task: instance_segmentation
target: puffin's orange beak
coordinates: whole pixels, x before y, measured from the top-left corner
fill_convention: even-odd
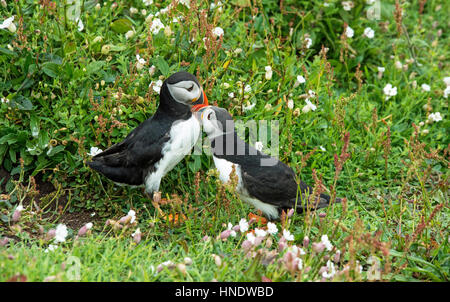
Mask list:
[[[203,92],[205,91],[202,91],[203,95],[203,102],[202,104],[194,105],[191,110],[193,111],[191,112],[196,112],[202,108],[205,107],[209,106],[208,100],[205,93]]]

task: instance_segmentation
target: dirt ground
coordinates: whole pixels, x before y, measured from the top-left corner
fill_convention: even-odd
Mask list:
[[[67,196],[63,193],[46,207],[45,212],[42,217],[47,220],[56,223],[61,223],[65,224],[72,229],[77,230],[85,224],[100,219],[93,214],[93,211],[76,209],[72,214],[69,206],[61,215],[57,221],[53,221],[58,217],[58,212],[61,212],[65,207],[68,201]],[[35,198],[35,203],[38,207],[42,207],[43,204],[42,199],[56,191],[54,185],[48,181],[44,181],[40,173],[34,177],[36,182],[36,188],[38,192],[37,196]],[[7,194],[5,187],[7,182],[11,177],[10,173],[2,167],[0,167],[0,180],[4,179],[0,187],[0,194]],[[24,208],[30,204],[30,198],[26,198],[24,201]],[[17,174],[12,177],[16,180],[19,178]]]

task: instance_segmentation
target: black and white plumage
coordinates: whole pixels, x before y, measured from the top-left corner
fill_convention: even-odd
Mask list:
[[[189,153],[200,135],[200,123],[191,113],[192,106],[207,105],[207,98],[195,76],[187,72],[182,71],[172,75],[163,82],[160,92],[160,101],[158,109],[153,116],[142,123],[128,134],[124,140],[93,157],[92,161],[88,163],[91,168],[101,173],[116,183],[137,186],[145,186],[147,193],[159,191],[161,179],[179,162]]]
[[[330,202],[330,196],[322,194],[314,201],[309,197],[313,189],[302,181],[297,184],[295,172],[287,165],[275,158],[260,152],[239,138],[235,130],[232,117],[224,108],[209,106],[197,111],[196,116],[201,122],[204,130],[210,139],[214,162],[219,174],[220,180],[225,183],[229,181],[234,164],[235,174],[238,179],[236,190],[242,200],[254,206],[263,212],[268,219],[279,219],[281,211],[297,207],[297,212],[301,212],[307,208],[315,209],[328,206]],[[335,202],[341,202],[338,197]]]

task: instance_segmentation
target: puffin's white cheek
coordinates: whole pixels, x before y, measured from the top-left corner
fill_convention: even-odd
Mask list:
[[[208,134],[212,133],[214,129],[213,128],[211,124],[211,123],[207,120],[203,122],[203,127],[205,132]]]

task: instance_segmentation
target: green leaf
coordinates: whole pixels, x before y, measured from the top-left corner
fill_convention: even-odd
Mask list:
[[[54,146],[51,150],[50,148],[50,151],[46,154],[50,157],[64,150],[65,147],[63,145],[59,145],[55,147]]]
[[[232,3],[233,5],[241,7],[250,7],[251,5],[251,1],[249,0],[233,0]]]
[[[11,107],[20,109],[21,110],[31,110],[33,109],[33,105],[29,99],[21,95],[16,95],[11,101]]]
[[[7,49],[0,47],[0,53],[4,53],[3,54],[16,57],[17,55],[17,53],[8,49]]]
[[[16,156],[16,152],[14,151],[15,150],[9,149],[10,158],[13,163],[16,163],[17,159]]]
[[[38,141],[38,145],[40,149],[44,149],[47,145],[49,141],[48,133],[47,131],[43,131],[39,133]]]
[[[64,53],[65,55],[70,54],[76,51],[76,48],[77,46],[75,42],[69,41],[71,42],[66,42],[64,45]]]
[[[99,71],[106,63],[105,61],[94,61],[89,64],[86,69],[87,74],[90,75],[95,73]]]
[[[33,137],[38,137],[39,133],[39,119],[34,115],[33,114],[30,118],[30,124],[31,132]]]
[[[19,88],[18,91],[23,90],[25,90],[29,88],[33,85],[35,81],[31,78],[27,77],[25,79]]]
[[[53,78],[55,78],[59,76],[59,65],[55,63],[51,62],[46,62],[45,64],[44,62],[42,69],[45,74]]]
[[[155,66],[160,70],[163,75],[167,77],[170,71],[170,68],[168,64],[163,57],[159,56],[155,59]]]
[[[10,133],[0,138],[0,145],[3,145],[4,143],[8,143],[8,145],[10,145],[16,142],[17,142],[17,137],[15,133]]]
[[[130,30],[132,30],[132,23],[130,20],[123,18],[122,18],[115,21],[111,24],[111,29],[115,32],[121,34],[123,34],[129,31]]]
[[[126,48],[126,45],[120,44],[118,45],[114,45],[110,44],[110,51],[113,51],[118,52],[126,50],[127,46]]]

